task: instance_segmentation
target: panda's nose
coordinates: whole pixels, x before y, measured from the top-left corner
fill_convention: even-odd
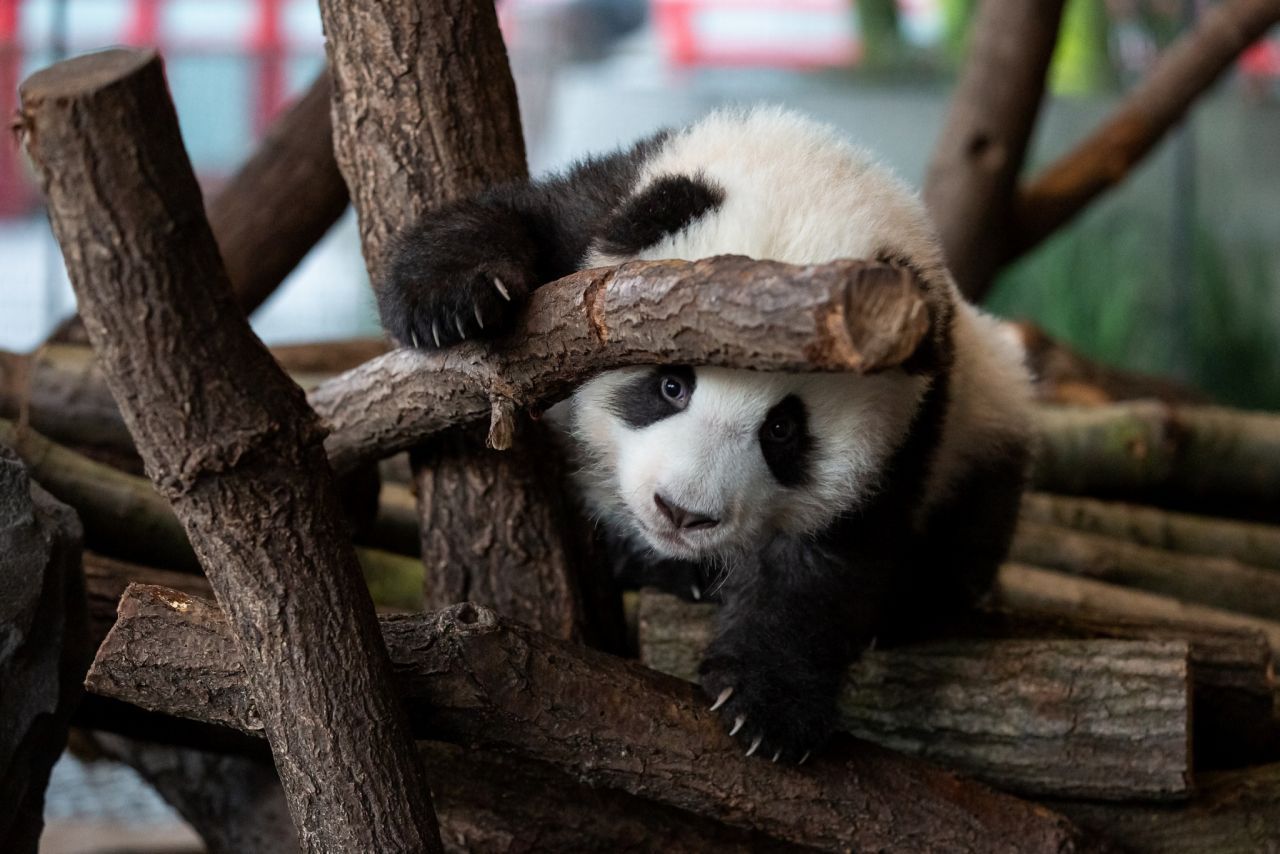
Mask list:
[[[686,530],[704,530],[712,528],[719,524],[719,520],[681,507],[674,503],[663,498],[659,493],[654,493],[654,503],[662,514],[678,528]]]

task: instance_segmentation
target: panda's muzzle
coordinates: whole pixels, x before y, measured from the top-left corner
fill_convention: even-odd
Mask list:
[[[663,498],[660,494],[655,492],[654,497],[654,502],[661,514],[677,528],[683,530],[708,530],[717,526],[721,520],[683,508],[673,502]]]

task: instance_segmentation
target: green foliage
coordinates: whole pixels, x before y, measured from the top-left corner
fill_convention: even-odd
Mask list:
[[[1169,228],[1166,218],[1109,205],[1089,215],[1004,273],[988,301],[988,308],[1002,316],[1029,319],[1092,358],[1129,369],[1168,375],[1185,364],[1187,380],[1220,402],[1248,408],[1280,409],[1280,297],[1273,282],[1280,263],[1260,241],[1227,247],[1220,235],[1201,225],[1196,231],[1189,328],[1180,331],[1169,295]]]

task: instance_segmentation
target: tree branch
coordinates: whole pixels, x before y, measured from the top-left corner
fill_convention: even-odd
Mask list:
[[[744,756],[692,686],[654,671],[508,623],[485,608],[465,604],[431,615],[384,620],[384,636],[404,693],[413,703],[415,726],[435,737],[493,748],[550,763],[591,785],[612,787],[800,844],[826,848],[980,851],[1066,851],[1082,844],[1072,828],[1053,813],[864,743],[844,743],[798,769]],[[87,681],[89,690],[148,708],[253,732],[261,729],[221,612],[211,604],[161,587],[130,586],[121,602],[119,620],[101,649]]]
[[[1190,681],[1185,641],[1060,640],[956,640],[864,653],[849,670],[839,701],[842,728],[851,734],[905,753],[921,756],[1004,789],[1026,794],[1109,799],[1178,799],[1190,794]],[[651,667],[685,680],[696,681],[698,664],[712,633],[715,607],[682,602],[674,597],[643,590],[639,598],[638,625],[641,660]],[[1016,747],[1010,748],[1008,733],[1019,733]]]
[[[1209,6],[1195,27],[1164,52],[1146,78],[1127,95],[1102,125],[1076,147],[1030,180],[1019,192],[1012,222],[1017,234],[1007,245],[1006,262],[1028,251],[1073,218],[1095,198],[1125,179],[1136,164],[1180,121],[1190,105],[1212,85],[1245,48],[1263,36],[1280,18],[1280,0],[1229,0]]]
[[[927,313],[914,281],[907,272],[882,264],[847,260],[807,267],[725,256],[696,262],[674,261],[638,262],[577,273],[535,291],[515,331],[496,345],[466,344],[441,352],[397,350],[312,389],[308,400],[331,430],[326,445],[334,468],[344,472],[363,462],[400,451],[445,428],[487,419],[495,396],[538,411],[569,394],[575,386],[602,370],[631,365],[690,363],[775,371],[852,370],[867,373],[903,363],[927,333]]]
[[[149,51],[109,51],[62,62],[23,83],[21,131],[48,198],[50,215],[86,325],[107,379],[153,480],[182,520],[219,599],[232,615],[231,657],[242,660],[304,848],[310,851],[439,851],[438,833],[427,788],[378,634],[374,611],[345,531],[321,442],[323,433],[299,391],[252,333],[232,295],[184,148],[158,56]]]
[[[1007,255],[1015,193],[1026,150],[1039,113],[1047,72],[1057,38],[1064,0],[986,0],[980,4],[972,28],[972,44],[962,75],[953,95],[947,120],[937,141],[925,181],[924,198],[939,231],[949,268],[964,294],[974,300],[981,298]]]

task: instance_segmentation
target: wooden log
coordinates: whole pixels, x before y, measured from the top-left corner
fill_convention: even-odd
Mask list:
[[[1148,152],[1182,119],[1188,108],[1226,72],[1239,55],[1280,20],[1280,3],[1275,0],[1227,0],[1204,10],[1193,28],[1163,53],[1144,80],[1131,89],[1101,126],[1071,150],[1031,179],[1018,194],[1013,223],[1017,230],[1007,261],[1029,250],[1065,224],[1100,194],[1123,181]]]
[[[336,84],[333,113],[338,159],[351,191],[360,222],[362,246],[372,281],[380,286],[387,238],[414,223],[427,211],[500,183],[528,177],[515,88],[493,4],[466,2],[409,2],[392,9],[377,0],[322,0],[320,5]],[[429,607],[470,599],[499,608],[508,616],[566,638],[580,639],[588,635],[578,590],[581,523],[544,458],[547,448],[530,446],[505,456],[513,430],[510,418],[498,419],[487,443],[470,430],[434,439],[413,456],[427,585],[423,593]]]
[[[329,110],[332,88],[329,74],[323,70],[304,94],[270,126],[254,153],[210,201],[206,212],[235,296],[246,315],[263,303],[341,216],[348,204],[348,191],[335,160]]]
[[[1015,563],[1006,563],[1000,568],[993,590],[993,603],[1018,611],[1030,611],[1068,616],[1079,615],[1102,618],[1157,620],[1172,625],[1258,631],[1265,636],[1274,656],[1280,654],[1280,623],[1204,606],[1184,603],[1170,597],[1059,573]]]
[[[242,658],[257,712],[265,728],[305,851],[439,851],[440,845],[426,781],[412,748],[407,719],[393,688],[373,609],[340,516],[336,491],[325,461],[321,427],[298,390],[254,336],[231,293],[183,146],[160,60],[153,52],[116,50],[79,57],[38,73],[22,84],[20,130],[49,202],[49,212],[89,334],[148,472],[184,524],[219,599],[232,615],[231,658]]]
[[[35,854],[43,826],[45,791],[53,765],[65,748],[72,711],[80,698],[83,674],[90,659],[83,586],[79,571],[80,527],[72,511],[31,482],[20,459],[0,439],[0,805],[0,850],[17,854]]]
[[[285,798],[269,756],[245,756],[145,742],[110,733],[95,733],[92,740],[106,756],[133,767],[192,827],[200,837],[208,854],[282,854],[299,851],[298,837],[291,821]]]
[[[1211,398],[1198,389],[1167,377],[1141,373],[1114,367],[1089,358],[1049,335],[1047,331],[1032,322],[1004,322],[1003,327],[1013,333],[1023,344],[1028,365],[1035,380],[1037,399],[1043,403],[1059,405],[1098,405],[1126,400],[1153,399],[1172,404],[1206,405],[1212,403]]]
[[[1063,801],[1052,805],[1080,823],[1115,841],[1123,850],[1139,854],[1260,854],[1280,850],[1280,765],[1270,764],[1246,769],[1202,775],[1198,780],[1196,798],[1186,805],[1177,806],[1146,804],[1105,804]]]
[[[1104,638],[1186,642],[1192,686],[1193,769],[1227,768],[1280,759],[1280,720],[1276,713],[1277,686],[1272,653],[1265,636],[1257,630],[1217,628],[1150,617],[1095,616],[1088,613],[1062,614],[1035,610],[1013,611],[997,608],[984,610],[982,619],[971,626],[979,637],[1080,638]]]
[[[1040,407],[1035,414],[1040,443],[1033,474],[1034,487],[1047,491],[1137,501],[1169,507],[1202,508],[1215,514],[1274,519],[1280,510],[1280,415],[1209,407],[1173,407],[1154,402],[1137,402],[1100,407],[1078,408]]]
[[[949,268],[963,292],[972,299],[980,299],[1009,251],[1001,245],[1012,237],[1011,219],[1017,182],[1042,99],[1046,75],[1058,36],[1063,0],[988,0],[979,4],[971,28],[971,46],[930,161],[924,187],[924,200],[939,231]]]
[[[399,349],[314,388],[307,398],[331,430],[326,444],[333,467],[341,472],[363,461],[393,454],[447,428],[488,419],[495,396],[538,411],[569,395],[575,386],[602,370],[635,365],[685,363],[779,371],[877,371],[899,365],[915,351],[928,329],[927,315],[915,281],[907,272],[884,264],[850,260],[806,267],[725,255],[697,262],[677,261],[636,262],[577,273],[535,291],[512,335],[492,344],[465,343],[440,353]]]
[[[1081,532],[1061,527],[1021,521],[1010,548],[1010,558],[1016,561],[1100,581],[1171,596],[1179,600],[1280,621],[1280,573],[1268,568],[1254,567],[1231,558],[1190,555],[1142,546],[1106,536]]]
[[[1020,518],[1026,521],[1059,526],[1125,540],[1143,546],[1193,554],[1229,558],[1245,563],[1280,570],[1280,525],[1269,525],[1165,511],[1145,506],[1042,493],[1030,493],[1024,497]]]
[[[463,604],[432,615],[384,619],[383,634],[418,731],[442,739],[491,748],[550,763],[590,785],[615,788],[799,844],[838,850],[1081,851],[1087,843],[1055,814],[937,770],[923,762],[860,742],[840,741],[799,769],[744,756],[691,685],[640,666],[509,623],[482,607]],[[210,603],[161,588],[134,585],[121,601],[119,621],[101,648],[87,681],[88,690],[160,711],[253,732],[262,730],[221,612]]]
[[[75,509],[84,524],[86,545],[110,556],[186,573],[199,572],[199,564],[183,526],[166,500],[149,481],[96,462],[48,440],[30,429],[20,430],[0,418],[0,442],[14,448],[32,472],[33,478],[59,499]],[[357,547],[356,552],[365,582],[378,605],[420,611],[423,573],[421,562],[380,549]],[[165,582],[182,589],[184,585]]]
[[[1028,795],[1109,799],[1175,799],[1188,796],[1191,783],[1188,648],[1185,641],[1071,640],[944,641],[865,653],[850,668],[839,698],[842,730],[904,753],[923,757],[1004,789]],[[683,602],[672,596],[646,591],[639,596],[638,637],[641,661],[662,672],[696,683],[698,664],[713,632],[714,606]]]

